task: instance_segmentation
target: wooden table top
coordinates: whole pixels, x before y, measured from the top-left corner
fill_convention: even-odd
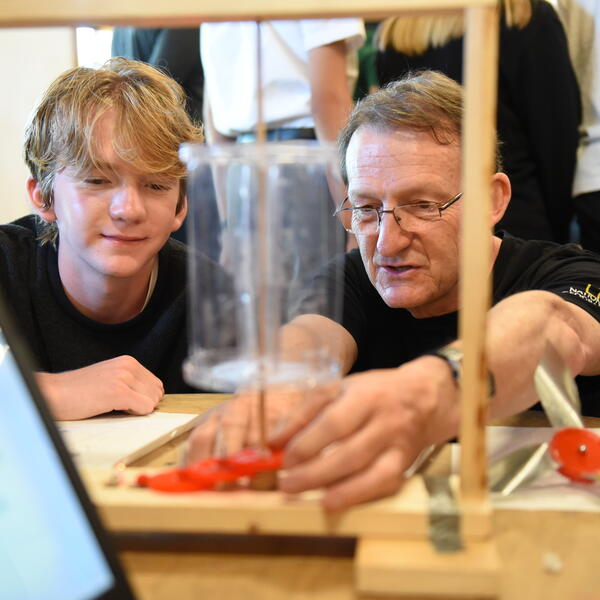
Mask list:
[[[317,539],[259,536],[173,536],[163,535],[116,536],[121,558],[137,597],[141,600],[189,600],[200,598],[231,600],[348,600],[357,598],[353,582],[354,541],[350,539],[322,538]],[[494,537],[502,563],[502,584],[498,597],[504,600],[567,600],[600,600],[600,591],[595,573],[600,572],[600,555],[598,543],[600,536],[600,518],[598,514],[569,511],[566,506],[564,511],[533,511],[495,510],[493,518]],[[229,396],[217,394],[167,395],[158,406],[159,411],[201,413],[225,400]],[[140,460],[137,465],[173,465],[183,439],[179,438]],[[544,413],[531,411],[496,424],[516,426],[548,426]],[[433,468],[446,469],[447,456],[442,453]],[[587,426],[600,427],[600,419],[586,419]]]

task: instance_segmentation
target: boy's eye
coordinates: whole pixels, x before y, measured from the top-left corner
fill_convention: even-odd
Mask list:
[[[149,183],[148,185],[152,190],[159,191],[167,191],[171,189],[171,185],[162,183]]]
[[[103,184],[107,182],[107,179],[100,177],[87,177],[83,180],[85,184],[94,185],[99,185]]]

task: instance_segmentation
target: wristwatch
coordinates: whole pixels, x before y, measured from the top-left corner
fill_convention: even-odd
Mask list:
[[[449,346],[445,346],[438,349],[428,352],[427,355],[432,355],[441,358],[447,362],[451,370],[453,379],[459,386],[462,375],[462,366],[463,352],[457,348]]]
[[[450,346],[445,346],[426,353],[426,355],[432,355],[441,358],[447,362],[451,370],[453,379],[459,386],[462,376],[462,369],[463,351],[457,348]],[[495,392],[495,381],[492,373],[488,370],[488,397],[492,397]]]

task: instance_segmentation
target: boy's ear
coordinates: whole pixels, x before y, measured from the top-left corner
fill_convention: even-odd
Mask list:
[[[187,198],[185,195],[179,209],[175,215],[171,232],[177,231],[181,226],[187,214],[188,207],[187,202]]]
[[[48,222],[52,222],[56,221],[56,215],[52,206],[49,206],[44,202],[41,187],[38,181],[30,177],[27,180],[27,190],[33,210],[39,217]]]

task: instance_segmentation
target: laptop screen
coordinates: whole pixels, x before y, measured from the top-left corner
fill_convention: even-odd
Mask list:
[[[26,352],[8,320],[6,311],[0,303],[0,597],[15,600],[77,600],[103,598],[133,598],[92,507],[30,373]]]

